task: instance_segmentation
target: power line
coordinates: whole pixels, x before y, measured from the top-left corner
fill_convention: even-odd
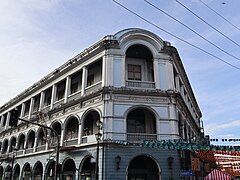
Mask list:
[[[199,0],[199,1],[212,11],[216,14],[227,22],[234,27],[240,31],[240,28],[239,28],[230,21],[223,16],[212,8],[205,3],[201,0]]]
[[[240,70],[240,67],[234,65],[228,62],[213,54],[193,44],[173,34],[167,31],[155,24],[135,12],[123,5],[117,1],[116,0],[112,0],[112,1],[120,6],[126,10],[130,12],[136,16],[149,24],[150,24],[160,30],[164,32],[169,35],[170,35],[183,42],[203,52],[226,64],[236,69]]]
[[[218,46],[203,36],[188,26],[183,23],[179,20],[167,13],[155,5],[150,2],[146,0],[143,0],[151,6],[158,10],[159,11],[163,13],[169,17],[176,21],[188,29],[192,32],[200,37],[215,47],[226,54],[240,61],[240,58],[237,57],[231,54]]]
[[[240,47],[240,45],[236,42],[223,33],[213,26],[206,21],[191,10],[179,1],[177,0],[175,0],[175,1],[190,12],[199,19],[209,26],[223,36],[233,43],[239,47]]]

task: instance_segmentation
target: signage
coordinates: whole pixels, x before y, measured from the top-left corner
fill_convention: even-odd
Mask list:
[[[183,177],[188,177],[193,176],[192,170],[180,170],[180,176]]]

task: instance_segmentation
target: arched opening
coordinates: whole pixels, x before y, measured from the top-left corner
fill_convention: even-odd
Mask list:
[[[63,180],[71,180],[75,179],[76,167],[75,163],[72,159],[68,159],[63,163],[62,176]]]
[[[78,119],[76,117],[72,117],[67,121],[66,125],[65,134],[65,142],[64,140],[65,146],[76,145],[78,141],[78,130],[79,128],[78,123]]]
[[[4,178],[2,179],[6,180],[10,180],[10,178],[11,168],[9,164],[5,169],[4,176]]]
[[[3,142],[2,149],[2,154],[5,154],[7,152],[8,146],[8,140],[6,138]]]
[[[83,126],[82,132],[83,130],[82,135],[83,135],[82,138],[82,143],[84,143],[96,141],[95,134],[99,131],[97,126],[97,122],[100,121],[100,116],[98,112],[96,111],[92,111],[90,112],[89,112],[83,121],[82,128]]]
[[[31,167],[29,163],[25,163],[24,167],[23,165],[22,174],[22,178],[23,180],[27,180],[31,179],[32,172],[31,171]]]
[[[156,163],[153,159],[147,156],[139,156],[135,158],[129,163],[128,170],[128,180],[150,180],[148,179],[155,180],[159,180],[160,173],[159,175],[159,173],[160,171],[157,164]]]
[[[13,152],[14,150],[15,147],[16,149],[16,137],[12,137],[10,141],[10,143],[9,152]]]
[[[17,155],[19,155],[23,154],[25,141],[25,135],[23,134],[21,134],[18,139],[18,143],[17,148],[18,150]]]
[[[80,166],[80,172],[79,170],[80,176],[79,174],[80,180],[91,180],[95,178],[95,168],[96,162],[94,158],[90,156],[88,157],[86,157],[82,162]]]
[[[156,121],[155,117],[152,112],[144,108],[139,108],[131,111],[127,116],[127,140],[129,141],[133,141],[152,140],[157,140],[156,127]]]
[[[47,131],[42,128],[40,128],[38,132],[37,139],[37,144],[36,151],[44,151],[46,148]]]
[[[54,178],[55,173],[54,175],[55,172],[55,162],[56,161],[52,160],[50,161],[49,161],[46,167],[45,174],[47,180],[53,180]]]
[[[148,48],[142,45],[138,44],[139,45],[133,45],[128,48],[126,52],[126,75],[127,79],[126,80],[126,84],[128,87],[141,88],[155,88],[154,78],[153,61],[153,56],[151,52],[150,52]]]
[[[3,168],[4,167],[0,166],[0,179],[3,179]]]
[[[38,163],[37,161],[34,167],[33,174],[33,179],[36,180],[42,180],[43,176],[43,167],[42,163],[38,161]]]
[[[20,179],[19,175],[20,177],[20,168],[19,164],[16,164],[13,171],[13,180],[19,180]]]
[[[52,124],[52,128],[56,131],[60,141],[61,138],[61,134],[62,128],[60,123],[59,122],[55,122]],[[55,146],[57,143],[57,139],[56,135],[51,132],[51,146]]]
[[[26,148],[26,150],[27,148],[26,153],[30,153],[33,152],[34,142],[35,144],[35,132],[34,131],[30,131],[27,138]]]

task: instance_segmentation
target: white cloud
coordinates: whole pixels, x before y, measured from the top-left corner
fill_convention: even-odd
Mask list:
[[[230,121],[229,123],[229,121],[225,123],[219,124],[221,123],[214,123],[206,125],[205,129],[208,134],[210,134],[214,136],[217,132],[217,131],[230,129],[231,131],[231,129],[240,127],[240,120],[233,120],[235,121]],[[232,137],[235,135],[231,134],[231,138]],[[225,134],[224,137],[227,137]]]

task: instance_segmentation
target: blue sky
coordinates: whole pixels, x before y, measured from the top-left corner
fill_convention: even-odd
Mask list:
[[[96,42],[106,35],[115,33],[126,28],[136,27],[145,29],[155,33],[164,40],[168,41],[177,48],[184,65],[202,113],[206,134],[210,134],[212,138],[240,138],[240,97],[239,93],[240,85],[240,70],[227,65],[216,59],[163,32],[157,28],[145,22],[119,6],[111,0],[20,0],[2,0],[0,8],[0,69],[1,73],[0,80],[0,105],[2,105],[15,96],[83,50]],[[181,25],[155,9],[142,0],[117,0],[121,3],[158,26],[175,35],[207,51],[240,68],[240,61],[233,58],[222,52],[205,41]],[[174,0],[149,0],[149,1],[187,25],[210,41],[234,56],[240,58],[240,47],[230,41],[202,22],[181,6]],[[229,24],[211,11],[198,0],[178,0],[234,41],[240,44],[240,31]],[[240,26],[240,15],[239,11],[240,1],[236,0],[201,0],[234,24]]]

